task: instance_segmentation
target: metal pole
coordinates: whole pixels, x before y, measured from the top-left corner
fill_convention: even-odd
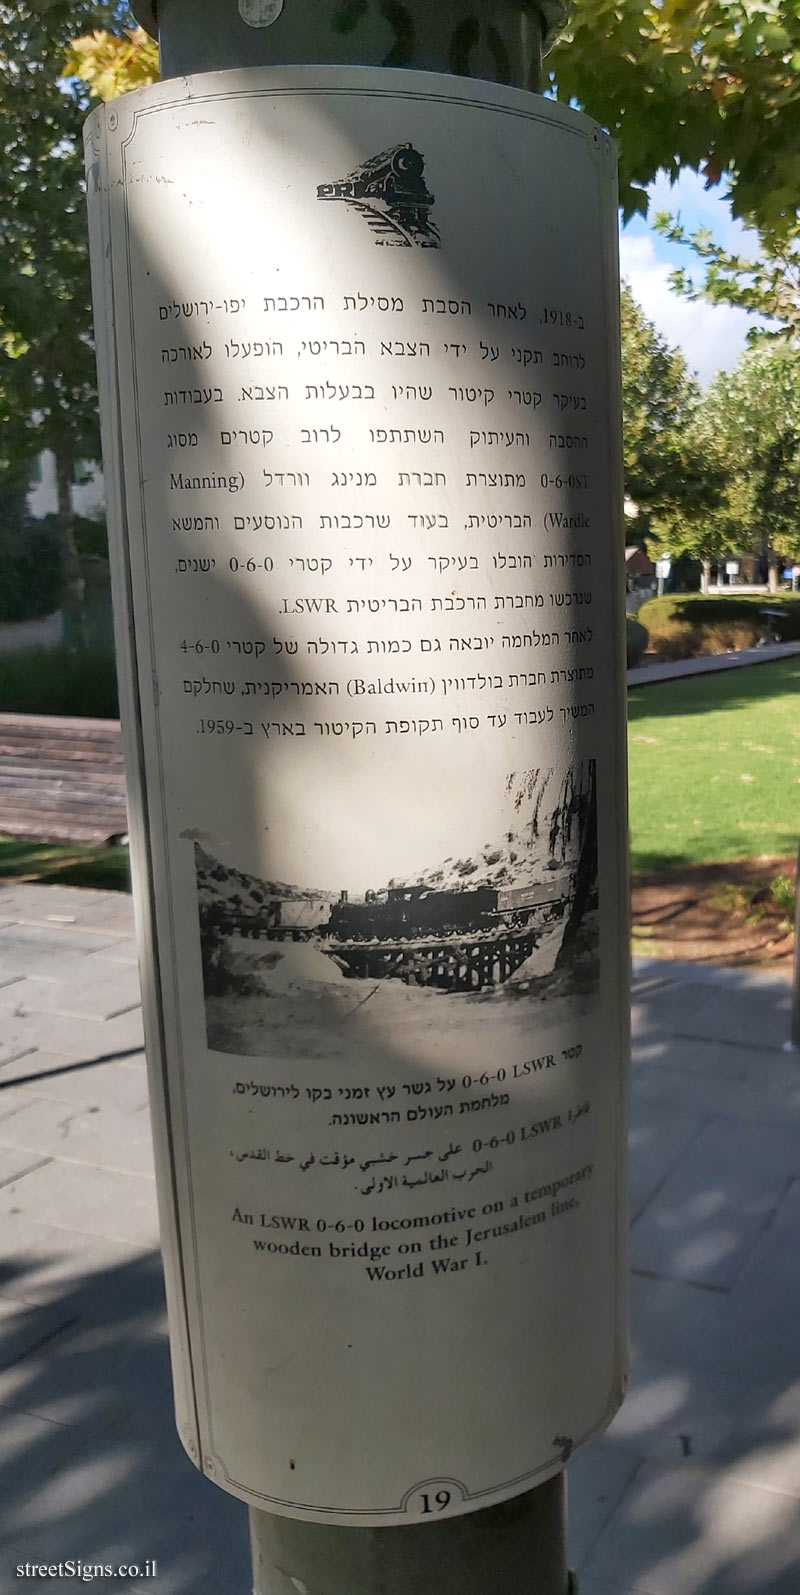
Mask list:
[[[232,67],[320,63],[402,67],[446,72],[508,83],[534,92],[540,88],[542,54],[566,18],[565,0],[522,0],[509,4],[488,0],[411,0],[387,21],[385,8],[314,0],[166,0],[132,0],[137,19],[160,40],[162,76],[169,77]],[[542,1485],[501,1505],[437,1523],[376,1529],[327,1526],[250,1510],[255,1595],[499,1595],[568,1595],[577,1588],[567,1570],[565,1535],[565,1476],[563,1471]],[[487,26],[494,42],[486,49]]]
[[[501,1595],[566,1595],[569,1586],[565,1557],[564,1473],[536,1489],[499,1506],[438,1523],[374,1529],[330,1527],[252,1512],[251,1521],[255,1595],[359,1595]]]
[[[795,903],[795,944],[790,1039],[784,1046],[784,1050],[795,1052],[800,1051],[800,845],[798,851]]]
[[[215,0],[132,0],[133,14],[160,42],[162,76],[170,77],[243,66],[308,64],[382,66],[437,71],[500,82],[536,92],[541,88],[541,59],[566,19],[569,0],[435,0],[410,0],[406,5],[380,6],[353,0]]]

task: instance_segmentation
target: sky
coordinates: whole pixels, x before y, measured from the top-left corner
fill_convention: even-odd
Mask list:
[[[620,233],[621,272],[647,315],[672,345],[678,345],[703,386],[721,369],[733,367],[744,346],[747,330],[755,320],[746,311],[685,300],[669,287],[669,272],[676,266],[701,269],[693,251],[660,238],[643,218],[635,217]],[[678,215],[689,233],[703,225],[711,229],[716,243],[750,256],[757,252],[757,237],[734,220],[721,188],[706,191],[702,177],[686,170],[672,188],[663,174],[649,187],[649,215],[665,210]]]

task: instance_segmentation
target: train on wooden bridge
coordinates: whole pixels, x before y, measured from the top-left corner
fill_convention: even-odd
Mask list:
[[[567,914],[575,889],[574,869],[561,869],[538,883],[523,887],[499,888],[484,884],[457,890],[438,890],[422,883],[391,888],[353,900],[344,890],[337,902],[322,904],[299,898],[272,898],[256,909],[222,902],[208,906],[201,915],[206,929],[272,941],[313,940],[334,959],[346,977],[378,980],[391,978],[453,992],[475,991],[503,984],[528,960],[541,941]]]
[[[573,875],[561,873],[532,886],[505,889],[481,885],[459,891],[435,890],[422,884],[391,888],[384,894],[353,903],[344,896],[335,904],[330,915],[328,949],[348,976],[370,979],[399,978],[406,982],[454,992],[469,992],[504,984],[530,957],[546,932],[564,917],[574,890]]]

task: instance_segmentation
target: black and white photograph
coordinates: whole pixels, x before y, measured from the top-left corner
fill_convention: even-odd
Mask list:
[[[506,828],[477,854],[449,857],[400,880],[391,876],[356,894],[343,879],[316,885],[260,879],[219,860],[201,843],[194,843],[208,1046],[214,1051],[253,1056],[272,1051],[315,1050],[314,1035],[328,1047],[338,1024],[347,1023],[350,1034],[379,1013],[385,1027],[415,1020],[450,1027],[477,1009],[502,1012],[525,1000],[546,1004],[565,997],[592,995],[599,981],[598,857],[596,772],[594,760],[560,772],[551,767],[510,774],[506,783]]]

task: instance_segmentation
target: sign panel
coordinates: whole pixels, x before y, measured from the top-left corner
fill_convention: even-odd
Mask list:
[[[107,467],[115,485],[117,618],[135,814],[137,885],[180,1432],[190,1453],[216,1482],[258,1507],[336,1523],[387,1524],[475,1510],[543,1482],[612,1417],[622,1395],[622,1098],[628,1007],[615,167],[611,143],[587,118],[520,92],[429,74],[293,68],[227,73],[163,84],[93,114],[87,136]]]

